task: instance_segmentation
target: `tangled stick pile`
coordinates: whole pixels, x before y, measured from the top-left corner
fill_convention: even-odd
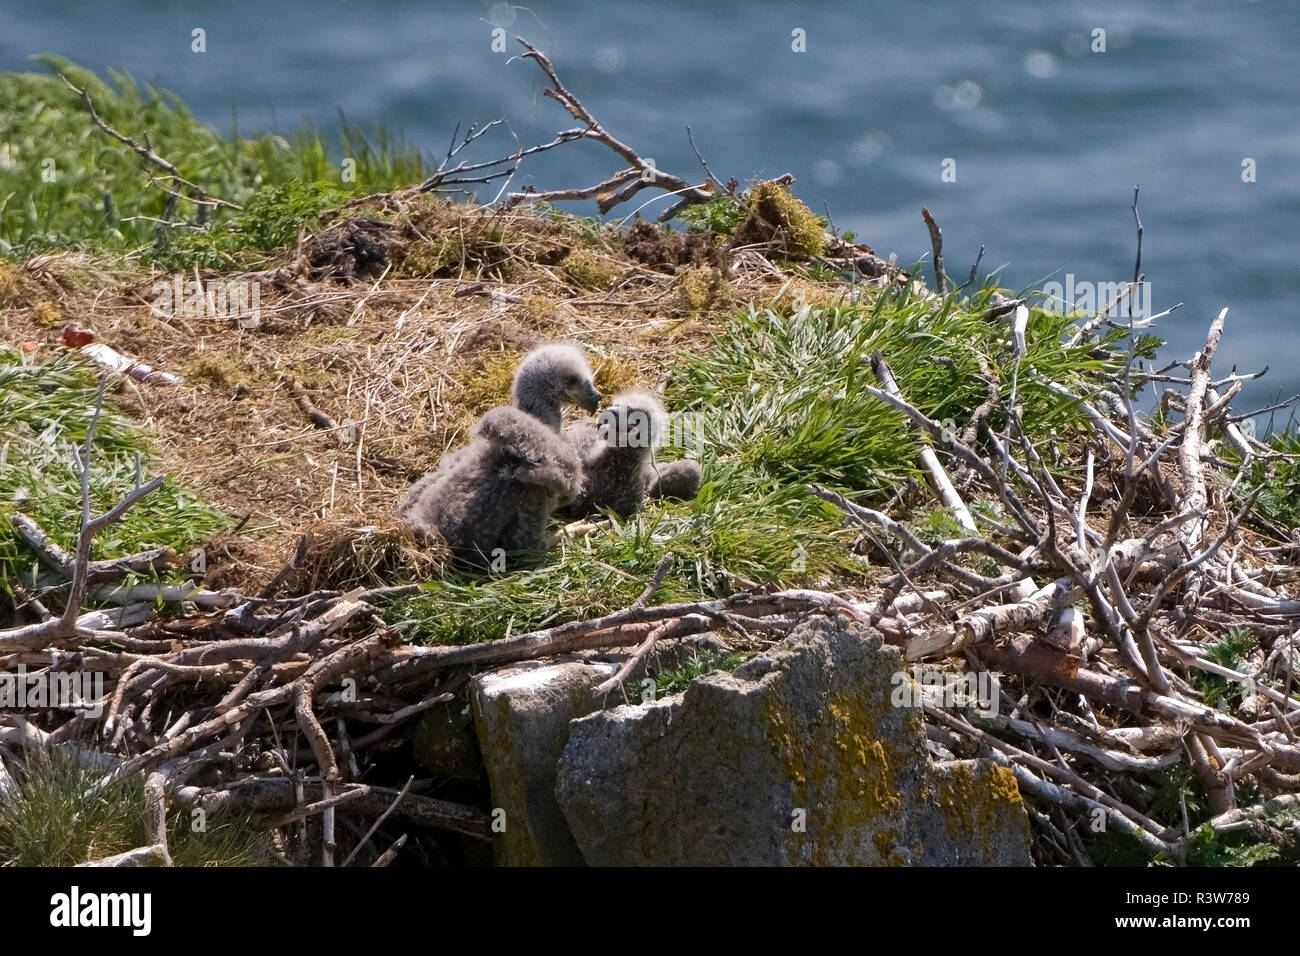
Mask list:
[[[1259,491],[1245,492],[1245,480],[1258,459],[1276,454],[1237,426],[1228,406],[1241,378],[1212,381],[1210,371],[1228,309],[1213,322],[1205,345],[1187,366],[1181,422],[1160,428],[1137,413],[1129,389],[1149,381],[1170,381],[1169,368],[1144,376],[1130,364],[1115,388],[1077,399],[1095,429],[1082,488],[1061,487],[1044,457],[1015,427],[1019,409],[1003,408],[1011,433],[999,436],[985,421],[978,423],[979,443],[958,437],[899,396],[881,356],[872,357],[882,388],[864,388],[900,411],[977,484],[1001,502],[1003,512],[966,536],[928,546],[901,522],[821,488],[809,489],[843,508],[854,523],[893,539],[905,557],[885,584],[880,605],[909,592],[922,603],[918,614],[871,617],[912,660],[960,659],[1003,676],[1000,713],[966,719],[927,705],[932,741],[956,753],[972,745],[1014,770],[1024,795],[1059,812],[1054,819],[1037,814],[1038,829],[1064,862],[1089,862],[1067,820],[1099,813],[1110,828],[1137,840],[1148,852],[1184,862],[1193,836],[1184,817],[1183,828],[1163,826],[1150,817],[1151,776],[1181,763],[1191,767],[1214,815],[1207,825],[1218,835],[1247,831],[1292,859],[1297,847],[1296,807],[1300,805],[1300,700],[1293,675],[1300,660],[1299,604],[1278,583],[1294,579],[1294,547],[1266,547],[1247,531]],[[1236,627],[1254,634],[1262,647],[1244,669],[1229,668],[1208,658],[1214,637]],[[1237,708],[1209,706],[1192,683],[1199,671],[1239,685],[1244,698]],[[1001,573],[978,573],[961,560],[971,554],[993,559]],[[936,487],[953,489],[937,458],[929,459]],[[1235,461],[1216,454],[1214,435],[1231,447]],[[1113,422],[1097,408],[1107,403],[1126,417]],[[939,588],[921,592],[916,582],[937,580]]]

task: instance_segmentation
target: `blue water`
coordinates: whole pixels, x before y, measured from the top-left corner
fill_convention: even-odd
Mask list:
[[[1300,391],[1296,302],[1300,276],[1300,4],[1281,2],[1124,3],[904,2],[739,2],[583,4],[562,0],[512,8],[485,2],[222,2],[18,3],[0,0],[0,70],[24,69],[29,54],[52,50],[98,71],[114,66],[177,91],[200,118],[224,130],[292,132],[305,119],[329,130],[341,109],[364,124],[382,119],[432,155],[443,152],[453,125],[506,116],[524,143],[540,141],[573,123],[541,90],[536,67],[491,50],[492,23],[506,23],[550,52],[563,78],[610,130],[668,171],[701,176],[684,130],[689,125],[714,171],[724,179],[793,173],[799,196],[881,252],[910,263],[930,251],[919,208],[927,205],[943,228],[949,273],[963,276],[983,243],[985,269],[1001,267],[1003,283],[1021,289],[1072,273],[1076,282],[1120,282],[1132,275],[1135,239],[1129,207],[1134,184],[1142,184],[1143,262],[1156,312],[1181,301],[1184,308],[1157,325],[1171,359],[1191,356],[1220,307],[1232,308],[1216,369],[1273,367],[1266,379],[1247,388],[1247,403]],[[617,169],[610,154],[592,144],[572,144],[523,168],[519,181],[547,188],[593,183]],[[191,30],[206,30],[207,53],[191,53]],[[1089,51],[1093,29],[1106,30],[1106,53]],[[940,181],[943,159],[955,159],[956,182]],[[1255,161],[1257,182],[1242,182],[1242,161]],[[794,30],[804,30],[807,52],[792,52]]]

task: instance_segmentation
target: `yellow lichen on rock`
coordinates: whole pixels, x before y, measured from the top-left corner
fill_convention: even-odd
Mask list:
[[[963,761],[947,765],[932,775],[931,790],[951,836],[987,835],[1004,829],[1014,813],[1022,810],[1023,803],[1014,774],[1010,769],[992,764],[975,764]]]

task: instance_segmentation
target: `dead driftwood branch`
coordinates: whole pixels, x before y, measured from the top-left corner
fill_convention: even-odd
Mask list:
[[[79,452],[75,446],[68,446],[78,468],[81,497],[81,524],[74,554],[70,557],[60,549],[55,550],[47,535],[29,519],[17,523],[14,527],[31,532],[39,554],[48,562],[53,562],[60,572],[70,577],[64,610],[58,617],[52,616],[32,625],[0,630],[0,651],[28,648],[34,650],[50,644],[75,641],[86,633],[78,623],[91,581],[90,547],[95,536],[105,528],[121,519],[129,509],[164,483],[165,477],[159,476],[135,488],[110,510],[100,515],[92,514],[90,500],[91,451],[94,433],[102,412],[106,379],[101,382],[91,419],[87,427],[85,445]]]
[[[628,201],[644,189],[652,187],[681,198],[659,217],[660,221],[671,219],[688,205],[707,202],[713,197],[712,182],[692,183],[678,176],[659,170],[652,161],[642,157],[631,147],[609,133],[575,95],[562,82],[549,58],[524,38],[516,38],[525,51],[522,58],[534,61],[550,82],[542,94],[559,103],[571,117],[581,124],[580,128],[563,132],[548,147],[576,139],[589,139],[606,146],[627,164],[626,168],[600,182],[584,188],[573,188],[536,192],[515,192],[508,197],[513,201],[595,200],[602,215]]]
[[[462,136],[459,125],[440,164],[424,181],[404,192],[414,194],[503,182],[492,203],[504,198],[507,203],[594,200],[602,215],[625,203],[649,187],[660,191],[659,196],[677,196],[676,201],[659,215],[659,221],[669,221],[690,205],[706,202],[715,196],[713,175],[700,184],[658,169],[652,160],[645,157],[610,133],[560,78],[549,57],[526,39],[515,37],[524,51],[519,58],[534,62],[548,81],[542,95],[557,102],[580,126],[558,131],[551,140],[526,147],[518,146],[507,155],[480,161],[457,160],[465,149],[495,128],[509,129],[502,118],[469,127]],[[626,166],[605,179],[585,187],[570,187],[540,191],[530,188],[508,192],[522,161],[572,142],[585,140],[597,142],[611,150]],[[476,290],[465,290],[463,294],[476,294]]]
[[[921,453],[922,462],[930,476],[940,500],[962,527],[973,534],[978,533],[973,517],[928,442],[923,442]],[[870,356],[871,367],[884,390],[892,396],[902,398],[893,374],[881,353],[877,351]],[[939,293],[944,294],[941,281]]]
[[[170,220],[183,187],[191,192],[195,210],[191,225],[202,225],[207,219],[211,209],[217,206],[240,211],[240,206],[209,194],[204,188],[184,178],[176,166],[158,154],[147,143],[141,143],[109,126],[99,115],[88,92],[72,83],[65,75],[60,74],[60,78],[81,100],[93,124],[111,138],[128,147],[148,163],[162,170],[169,177],[168,201],[162,218],[159,222],[159,240],[162,236],[161,227],[173,224]]]

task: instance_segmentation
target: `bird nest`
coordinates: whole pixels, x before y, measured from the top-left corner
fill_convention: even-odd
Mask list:
[[[1211,844],[1248,835],[1273,858],[1296,859],[1292,816],[1300,802],[1300,700],[1294,691],[1296,542],[1264,540],[1251,477],[1280,456],[1241,428],[1229,405],[1240,378],[1210,379],[1224,314],[1193,361],[1145,379],[1133,355],[1078,394],[1025,365],[1027,304],[1005,299],[975,322],[1006,330],[1018,385],[1063,397],[1088,425],[1069,450],[1034,442],[1014,383],[1008,393],[986,368],[989,398],[961,421],[936,421],[902,391],[882,353],[853,366],[853,388],[896,413],[897,427],[917,436],[924,478],[910,495],[938,499],[952,533],[921,528],[905,494],[876,509],[822,485],[809,488],[887,570],[851,588],[829,577],[796,589],[730,575],[731,595],[706,600],[665,598],[675,565],[707,566],[707,554],[667,554],[620,608],[592,615],[570,611],[519,632],[512,616],[494,633],[425,647],[407,643],[391,608],[433,572],[438,556],[412,542],[392,521],[398,495],[454,446],[483,408],[506,403],[514,360],[539,340],[581,342],[593,356],[600,391],[652,386],[680,352],[711,340],[726,309],[765,301],[812,322],[810,307],[864,291],[934,306],[928,322],[952,311],[941,268],[933,292],[863,248],[820,235],[775,183],[755,190],[730,241],[703,234],[657,242],[649,225],[623,231],[553,214],[529,203],[591,198],[605,212],[654,184],[678,199],[666,214],[725,195],[741,206],[734,188],[661,174],[612,138],[560,82],[546,57],[524,45],[551,83],[546,92],[582,124],[555,140],[597,139],[631,165],[594,187],[512,195],[490,208],[448,203],[429,194],[479,171],[450,163],[412,190],[353,201],[258,272],[195,274],[201,293],[219,281],[228,297],[257,289],[256,309],[154,309],[159,292],[190,278],[108,268],[80,256],[46,256],[0,274],[5,338],[38,358],[72,347],[113,370],[111,403],[152,432],[160,471],[230,515],[230,527],[186,556],[161,548],[92,562],[94,538],[160,489],[163,478],[140,483],[101,515],[91,510],[89,449],[77,458],[83,489],[75,549],[63,551],[29,515],[10,516],[16,532],[44,570],[49,587],[18,598],[30,622],[0,630],[3,665],[49,674],[94,670],[108,679],[103,720],[71,709],[41,728],[35,707],[0,718],[0,790],[19,752],[65,745],[96,774],[85,796],[143,777],[150,834],[165,850],[167,806],[258,815],[278,833],[276,852],[287,862],[363,852],[388,815],[482,843],[490,832],[481,792],[455,799],[361,781],[361,767],[380,768],[410,720],[456,699],[473,668],[598,648],[616,655],[618,670],[593,690],[593,705],[619,699],[665,646],[711,632],[753,648],[777,642],[807,615],[844,615],[876,630],[920,667],[998,675],[1005,711],[982,715],[921,694],[931,752],[940,761],[985,756],[1009,768],[1030,806],[1039,863],[1091,863],[1086,840],[1104,831],[1151,857],[1196,863]],[[1160,782],[1175,765],[1187,769],[1211,814],[1198,829],[1162,816]],[[88,595],[188,566],[205,582],[131,584],[126,606],[87,611]],[[1136,412],[1129,386],[1160,381],[1184,387],[1158,423]],[[1071,339],[1107,359],[1108,307],[1075,327]],[[595,523],[563,530],[557,547],[578,554]],[[1220,641],[1251,635],[1241,660],[1225,663]],[[354,811],[375,823],[342,837],[335,820]],[[1053,464],[1072,454],[1083,462],[1080,480],[1066,480]],[[187,602],[193,614],[158,620],[156,605]],[[362,857],[388,863],[406,834]],[[818,272],[779,261],[797,247]],[[826,273],[868,277],[852,293]],[[57,327],[74,318],[80,323],[66,342]],[[928,217],[938,264],[939,230]]]

